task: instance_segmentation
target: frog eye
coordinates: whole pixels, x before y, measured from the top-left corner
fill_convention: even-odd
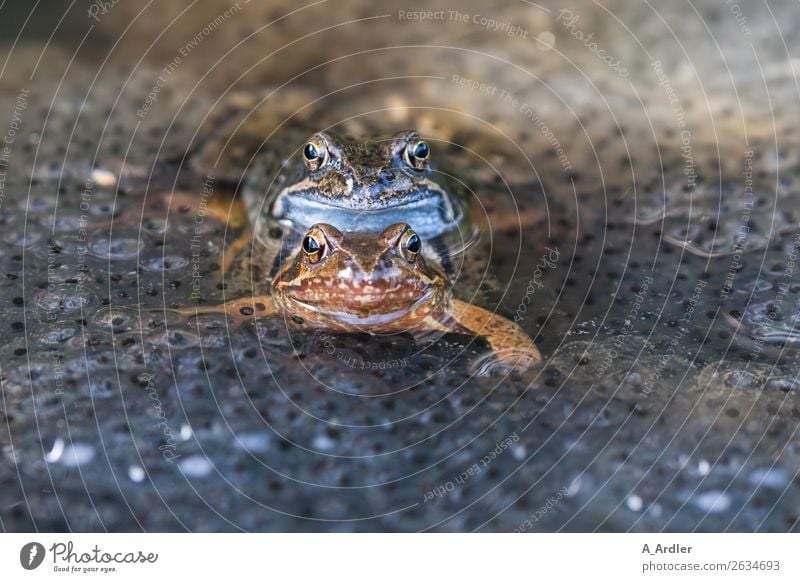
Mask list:
[[[400,247],[404,257],[410,262],[414,262],[421,251],[422,245],[420,237],[412,230],[407,230],[403,236],[400,243]]]
[[[421,170],[425,168],[430,152],[429,145],[424,140],[418,139],[414,139],[407,144],[404,155],[406,163],[417,170]]]
[[[319,169],[327,163],[328,156],[326,148],[316,140],[313,140],[306,143],[303,149],[303,158],[308,169],[312,171]]]
[[[319,235],[312,232],[305,236],[302,242],[302,249],[310,263],[314,264],[320,261],[324,254],[325,248],[325,243],[323,238]]]

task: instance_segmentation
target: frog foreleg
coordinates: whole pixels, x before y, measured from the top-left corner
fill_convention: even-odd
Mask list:
[[[541,354],[529,336],[515,323],[499,315],[460,300],[453,300],[447,313],[436,321],[437,328],[443,331],[461,333],[468,332],[485,338],[493,350],[487,366],[498,364],[504,368],[526,369],[542,361]],[[488,369],[486,365],[482,371]]]
[[[179,309],[179,312],[185,315],[190,316],[212,313],[224,314],[229,316],[239,323],[244,323],[259,317],[266,317],[273,316],[281,311],[271,296],[265,295],[238,299],[214,306],[198,306]]]

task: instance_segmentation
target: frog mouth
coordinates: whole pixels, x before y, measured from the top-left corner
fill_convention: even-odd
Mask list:
[[[433,296],[433,289],[429,289],[420,295],[402,297],[390,292],[365,294],[360,292],[349,295],[328,296],[323,300],[300,299],[296,297],[287,297],[291,305],[301,310],[334,319],[343,324],[368,326],[386,324],[396,320],[406,315],[431,301]]]

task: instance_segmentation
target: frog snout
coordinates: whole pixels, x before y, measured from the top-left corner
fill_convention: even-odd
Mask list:
[[[353,175],[357,184],[362,186],[367,184],[374,183],[379,173],[379,171],[374,168],[366,167],[357,167],[359,168],[354,168]]]
[[[377,185],[387,186],[393,184],[398,177],[398,173],[396,169],[392,168],[385,168],[379,169],[367,167],[357,169],[359,170],[355,173],[356,182],[359,186],[368,188]]]
[[[387,185],[394,183],[397,177],[397,172],[394,170],[382,170],[379,175],[380,181]]]

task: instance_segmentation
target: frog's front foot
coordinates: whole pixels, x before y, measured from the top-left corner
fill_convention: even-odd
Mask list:
[[[542,359],[540,352],[528,335],[515,323],[497,314],[459,300],[454,300],[451,305],[448,319],[442,323],[442,329],[450,331],[467,331],[485,338],[493,351],[475,363],[474,372],[482,375],[494,372],[506,372],[513,370],[523,372],[540,363]]]
[[[476,374],[482,376],[497,374],[504,375],[512,371],[525,372],[541,362],[541,355],[535,347],[532,349],[510,348],[494,351],[479,359],[474,362],[471,371]]]
[[[203,306],[189,307],[178,309],[178,312],[188,317],[206,314],[223,314],[228,316],[238,323],[241,324],[259,317],[267,317],[273,315],[278,311],[271,296],[256,296],[234,300],[215,306]]]

